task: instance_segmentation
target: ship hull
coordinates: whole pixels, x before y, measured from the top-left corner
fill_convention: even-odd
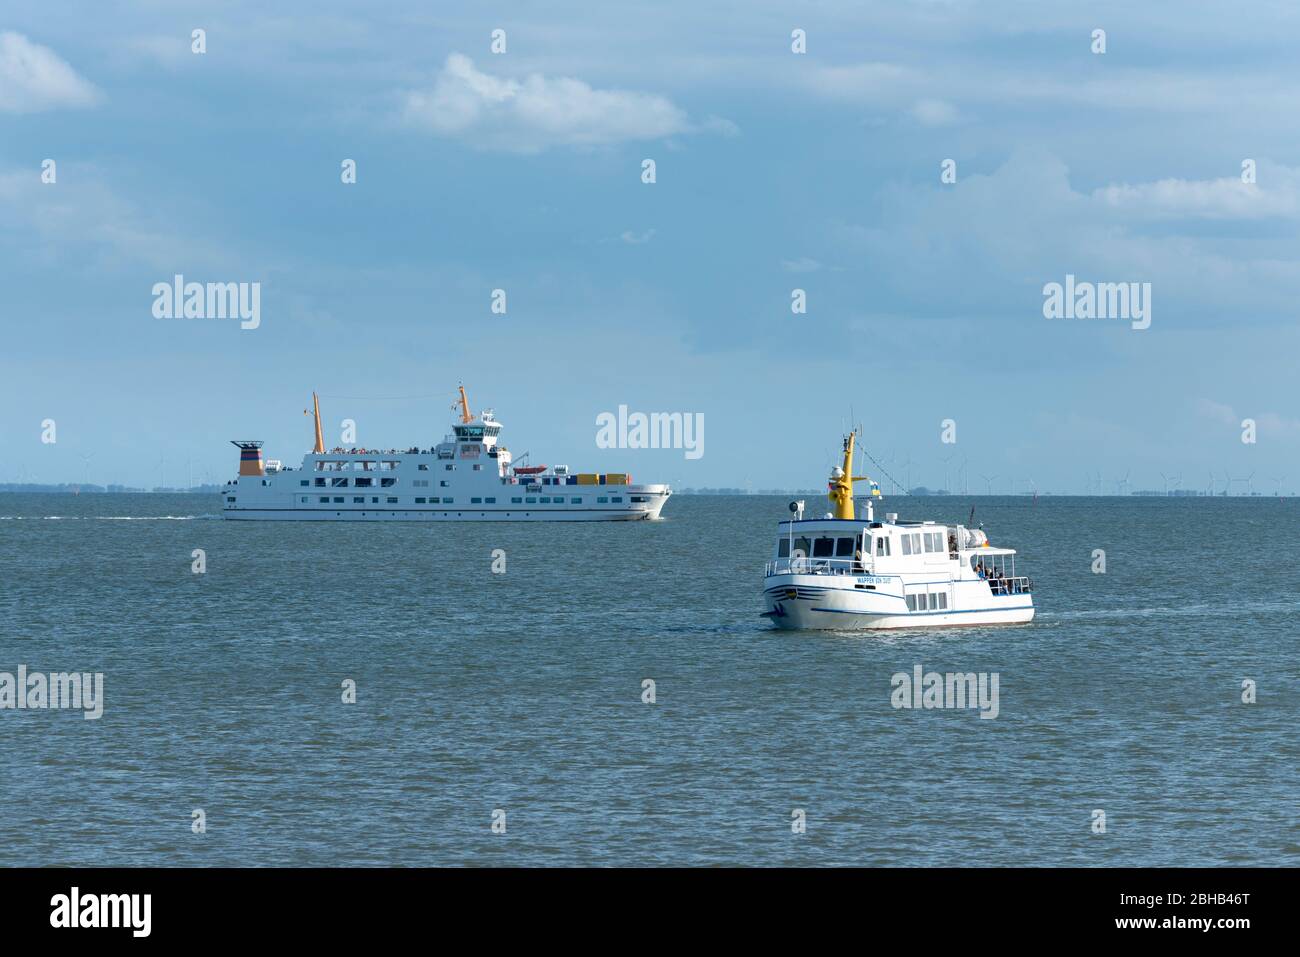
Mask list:
[[[827,587],[825,576],[777,575],[766,579],[764,591],[765,617],[779,629],[851,631],[1022,624],[1032,621],[1035,610],[1029,594],[991,595],[986,582],[954,582],[956,599],[952,608],[940,611],[909,611],[902,596],[840,587]]]
[[[556,510],[548,512],[525,512],[517,510],[448,510],[442,511],[399,509],[389,511],[366,509],[325,511],[316,509],[273,508],[243,508],[223,510],[223,518],[235,521],[322,521],[409,522],[487,521],[508,522],[576,522],[658,520],[662,502],[658,508],[642,510]]]

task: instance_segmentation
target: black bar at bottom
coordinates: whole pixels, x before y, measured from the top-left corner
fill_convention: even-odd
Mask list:
[[[75,935],[80,943],[116,938],[121,942],[209,943],[280,940],[333,945],[407,939],[443,939],[454,928],[489,935],[494,944],[515,934],[582,940],[624,925],[632,941],[658,937],[666,928],[700,922],[739,938],[761,936],[776,924],[816,923],[819,929],[844,928],[861,940],[912,939],[934,932],[949,941],[966,940],[956,929],[971,929],[979,940],[1039,939],[1044,931],[1069,939],[1114,938],[1186,940],[1193,935],[1229,946],[1261,931],[1282,932],[1295,874],[1291,869],[1233,869],[749,870],[707,869],[679,870],[163,869],[0,869],[0,922],[6,944],[38,936],[52,942]]]

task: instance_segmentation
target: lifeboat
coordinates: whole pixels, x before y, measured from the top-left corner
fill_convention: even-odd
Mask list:
[[[546,465],[540,465],[541,466],[517,467],[513,468],[514,473],[518,475],[535,475],[544,472],[548,466]]]

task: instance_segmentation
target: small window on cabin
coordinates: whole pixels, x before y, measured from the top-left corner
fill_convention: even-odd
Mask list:
[[[399,500],[397,497],[387,497],[387,504],[397,504]]]
[[[815,539],[813,550],[813,557],[818,558],[827,558],[832,556],[834,548],[834,539],[822,537]]]
[[[615,496],[610,500],[614,503],[622,503],[624,499],[620,496]]]
[[[532,496],[528,496],[530,497],[526,497],[525,502],[527,504],[537,504],[537,498]]]
[[[906,603],[909,610],[914,612],[916,609],[916,595],[906,595]]]
[[[481,471],[483,465],[479,464],[474,464],[473,466],[473,470],[477,471]]]
[[[582,497],[572,497],[570,500],[572,504],[582,504]]]
[[[442,500],[442,504],[453,504],[455,498],[445,497]]]
[[[415,504],[426,504],[426,498],[420,497],[415,497]]]
[[[947,608],[947,597],[946,593],[939,593],[939,607],[941,610]]]
[[[482,497],[471,497],[471,504],[482,504]]]
[[[418,464],[417,469],[421,471],[427,471],[429,467],[427,464]]]
[[[308,486],[309,484],[309,480],[301,480],[300,482],[300,486]]]
[[[778,545],[777,558],[785,558],[789,557],[790,541],[788,537],[784,537],[779,540]]]
[[[496,497],[488,497],[484,499],[486,504],[496,504]]]
[[[396,483],[397,479],[393,478],[386,477],[381,479],[381,487],[391,487]]]
[[[440,480],[440,486],[443,487],[448,487],[449,485],[448,481],[444,480]]]
[[[455,466],[454,465],[449,463],[444,466],[445,470],[453,470]]]
[[[910,535],[905,534],[901,536],[901,555],[909,555],[912,553],[911,546],[911,540]]]
[[[341,504],[344,503],[344,497],[334,497],[333,502],[337,504]]]
[[[365,504],[365,498],[363,497],[353,497],[353,504]]]
[[[373,504],[378,504],[379,500],[378,497],[372,497],[371,502]]]
[[[835,555],[839,558],[845,558],[852,557],[854,553],[854,549],[855,539],[851,537],[844,537],[836,539],[836,548]]]
[[[608,504],[608,496],[600,496],[596,499],[598,504]]]
[[[523,497],[511,497],[511,504],[523,504]]]
[[[299,500],[304,504],[308,502],[308,497],[304,496]]]

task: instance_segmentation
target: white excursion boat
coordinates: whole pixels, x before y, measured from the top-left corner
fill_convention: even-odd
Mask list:
[[[832,469],[829,498],[836,508],[823,519],[803,519],[804,502],[791,502],[792,520],[779,522],[774,558],[766,564],[764,576],[765,616],[780,628],[840,630],[883,629],[1025,623],[1034,617],[1031,579],[1015,576],[1014,549],[991,547],[983,530],[926,521],[902,521],[891,512],[882,523],[875,521],[872,500],[880,495],[873,482],[864,520],[856,519],[852,483],[871,480],[851,475],[855,433],[845,437],[843,466]]]
[[[666,485],[632,485],[630,474],[571,473],[566,466],[512,467],[511,453],[497,442],[502,426],[489,409],[472,415],[463,387],[459,391],[460,420],[442,442],[430,448],[393,449],[324,448],[318,399],[314,393],[315,446],[295,471],[274,460],[262,462],[262,441],[233,441],[241,449],[239,476],[223,488],[222,517],[237,520],[487,521],[607,521],[657,519],[672,490]]]

